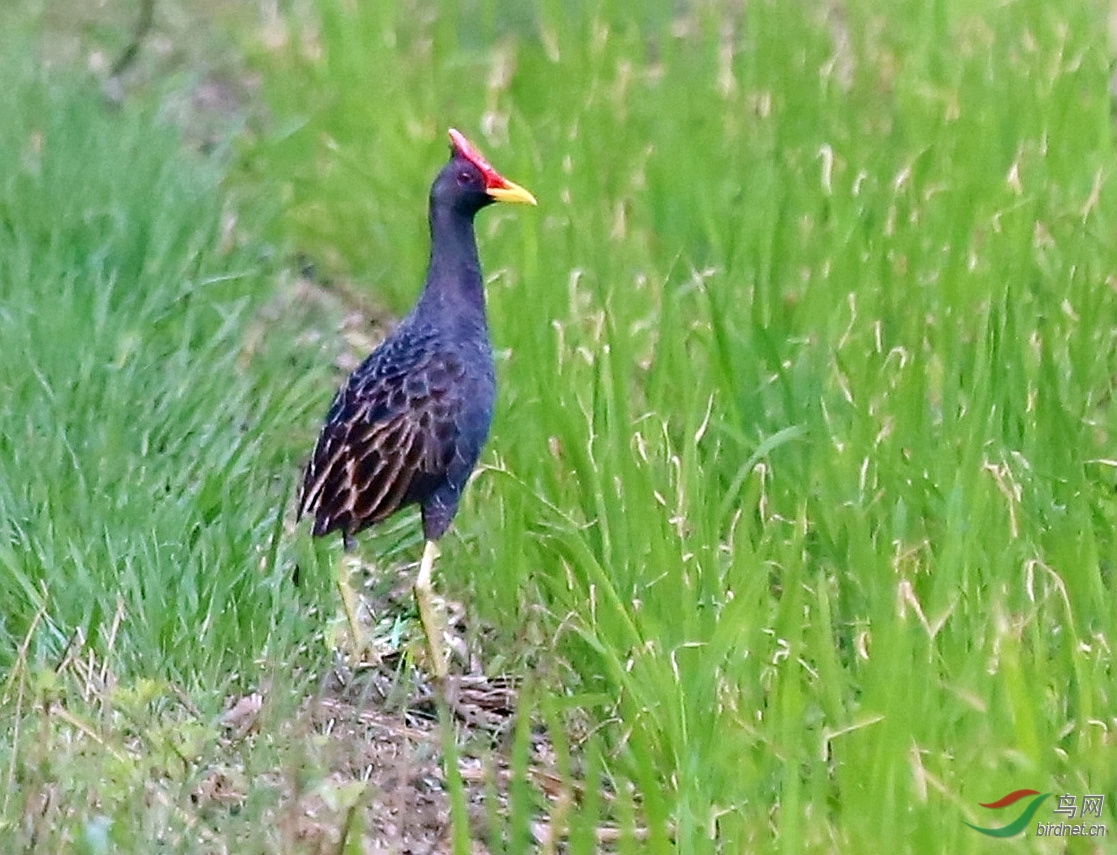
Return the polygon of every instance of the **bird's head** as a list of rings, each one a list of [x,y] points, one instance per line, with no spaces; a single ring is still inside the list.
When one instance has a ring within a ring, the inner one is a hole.
[[[438,175],[432,188],[432,198],[448,200],[455,208],[471,214],[483,207],[497,201],[537,205],[536,199],[530,192],[500,175],[485,159],[475,147],[457,129],[450,129],[451,159]]]

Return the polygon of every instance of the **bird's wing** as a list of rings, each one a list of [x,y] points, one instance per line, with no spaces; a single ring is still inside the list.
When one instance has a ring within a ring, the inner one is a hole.
[[[315,516],[314,535],[340,529],[349,535],[385,518],[404,505],[420,500],[444,475],[447,453],[452,454],[457,429],[453,404],[454,383],[461,370],[461,362],[433,348],[429,341],[411,339],[402,343],[390,340],[355,371],[334,399],[303,479],[298,515],[311,514]]]

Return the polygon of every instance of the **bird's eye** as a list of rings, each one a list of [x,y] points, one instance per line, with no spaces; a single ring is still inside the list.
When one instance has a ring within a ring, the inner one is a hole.
[[[458,173],[457,179],[460,184],[464,185],[469,184],[471,180],[471,176],[469,172],[463,170]]]

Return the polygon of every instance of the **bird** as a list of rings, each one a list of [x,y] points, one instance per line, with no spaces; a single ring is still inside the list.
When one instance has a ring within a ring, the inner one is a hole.
[[[438,550],[436,543],[450,527],[466,484],[478,460],[491,426],[496,393],[495,370],[487,321],[483,280],[474,230],[474,216],[494,202],[538,204],[533,194],[499,174],[459,130],[450,128],[450,159],[437,173],[429,193],[430,254],[424,285],[411,311],[351,374],[336,392],[303,475],[297,503],[297,518],[312,517],[312,536],[323,537],[340,531],[346,553],[356,548],[356,534],[409,506],[419,505],[424,545],[414,592],[436,677],[444,681],[449,670],[433,602],[432,573]],[[341,572],[338,584],[354,631],[352,594]]]

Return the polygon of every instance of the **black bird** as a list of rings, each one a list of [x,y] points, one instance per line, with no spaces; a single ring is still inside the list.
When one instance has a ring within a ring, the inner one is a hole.
[[[411,504],[420,505],[425,545],[414,590],[437,677],[444,678],[448,669],[431,601],[431,575],[437,552],[435,542],[446,532],[457,510],[461,494],[488,436],[495,395],[494,367],[486,317],[482,276],[474,232],[474,215],[495,201],[537,204],[531,193],[499,175],[459,131],[450,129],[451,157],[432,183],[429,200],[430,258],[425,283],[415,306],[394,331],[353,372],[334,397],[304,476],[298,504],[298,517],[312,516],[315,537],[340,530],[347,551],[355,547],[355,534]]]

